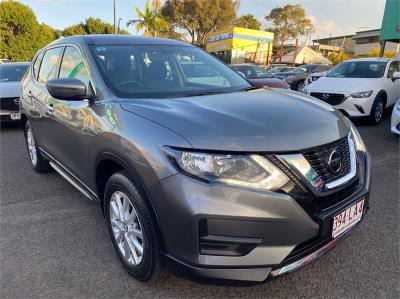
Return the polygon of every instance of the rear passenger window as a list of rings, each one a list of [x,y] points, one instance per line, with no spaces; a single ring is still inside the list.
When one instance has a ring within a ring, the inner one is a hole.
[[[70,47],[66,47],[62,60],[60,69],[59,78],[75,78],[81,80],[86,86],[88,91],[89,85],[89,78],[88,71],[86,67],[82,56],[79,50],[73,47],[68,46]]]
[[[34,78],[37,79],[38,77],[39,70],[41,62],[43,58],[44,52],[43,52],[39,54],[36,59],[33,65],[33,70]]]
[[[41,83],[45,84],[48,80],[53,79],[57,77],[57,72],[56,74],[59,59],[60,57],[62,48],[61,47],[57,47],[46,51],[43,57],[38,77],[38,81]]]

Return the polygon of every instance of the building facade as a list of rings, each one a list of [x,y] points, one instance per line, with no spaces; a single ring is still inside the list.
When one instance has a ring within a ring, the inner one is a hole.
[[[272,49],[272,45],[274,34],[271,32],[255,30],[238,27],[233,27],[222,31],[212,33],[207,37],[206,46],[206,51],[216,56],[228,64],[248,63],[263,64],[267,64],[271,61]]]

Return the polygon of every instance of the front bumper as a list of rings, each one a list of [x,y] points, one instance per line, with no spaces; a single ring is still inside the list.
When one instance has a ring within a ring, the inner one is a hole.
[[[319,213],[311,215],[292,197],[284,193],[250,190],[222,185],[211,185],[190,178],[182,174],[178,174],[165,179],[151,186],[149,190],[164,237],[164,263],[167,268],[178,269],[195,276],[232,280],[251,281],[263,281],[295,270],[320,256],[348,235],[349,231],[334,240],[330,237],[332,224],[332,217],[361,199],[365,198],[365,208],[367,208],[369,199],[370,159],[367,153],[365,156],[364,186],[334,206]]]

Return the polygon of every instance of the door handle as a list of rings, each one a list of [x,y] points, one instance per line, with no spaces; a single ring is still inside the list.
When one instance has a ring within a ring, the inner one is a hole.
[[[54,105],[53,104],[49,104],[48,103],[47,108],[49,112],[54,112],[55,110]]]

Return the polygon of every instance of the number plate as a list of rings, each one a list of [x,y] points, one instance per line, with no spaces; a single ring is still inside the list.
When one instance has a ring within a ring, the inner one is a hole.
[[[20,120],[21,118],[20,113],[11,113],[10,116],[12,120]]]
[[[335,238],[337,237],[349,229],[361,220],[363,214],[364,208],[364,199],[362,199],[362,200],[353,205],[337,215],[333,217],[333,222],[332,237]]]

